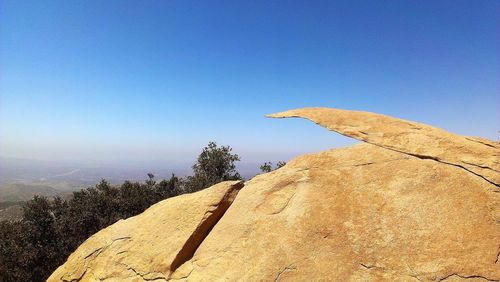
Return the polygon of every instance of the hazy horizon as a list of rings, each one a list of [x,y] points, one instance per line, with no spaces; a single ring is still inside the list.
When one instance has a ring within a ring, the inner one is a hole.
[[[0,8],[0,157],[59,162],[74,162],[136,167],[145,166],[190,165],[208,141],[231,146],[242,158],[242,163],[250,164],[289,159],[298,155],[351,144],[356,142],[303,120],[268,120],[263,115],[288,109],[315,106],[370,111],[433,125],[458,134],[478,136],[497,140],[500,127],[499,100],[500,81],[499,52],[500,1],[353,2],[349,1],[276,2],[106,1],[2,1]]]

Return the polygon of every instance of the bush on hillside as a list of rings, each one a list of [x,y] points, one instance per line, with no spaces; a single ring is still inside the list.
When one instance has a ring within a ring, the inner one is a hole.
[[[75,192],[68,201],[58,197],[51,199],[41,196],[36,196],[25,204],[23,208],[23,219],[18,222],[0,221],[0,281],[45,281],[56,268],[63,263],[69,255],[86,239],[100,230],[118,221],[138,214],[159,201],[185,193],[197,191],[222,181],[242,178],[235,168],[235,162],[240,160],[238,155],[231,153],[232,149],[228,146],[218,147],[214,142],[210,142],[203,150],[193,167],[194,175],[184,179],[173,175],[168,179],[157,182],[152,174],[148,174],[148,178],[144,183],[125,181],[121,186],[113,186],[104,180],[92,187]]]

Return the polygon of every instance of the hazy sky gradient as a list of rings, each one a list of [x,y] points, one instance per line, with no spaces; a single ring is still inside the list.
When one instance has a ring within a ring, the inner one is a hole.
[[[320,106],[371,111],[435,125],[456,133],[499,139],[500,23],[500,1],[146,1],[4,1],[0,1],[0,156],[55,160],[93,160],[115,162],[161,162],[192,161],[204,145],[211,140],[230,145],[247,161],[287,159],[298,154],[351,144],[350,140],[303,120],[273,120],[264,118],[265,114],[299,107]]]

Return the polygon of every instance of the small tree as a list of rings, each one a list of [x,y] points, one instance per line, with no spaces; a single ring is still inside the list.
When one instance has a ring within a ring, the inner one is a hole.
[[[168,180],[163,180],[156,184],[155,188],[156,200],[158,201],[179,195],[183,193],[181,185],[181,179],[176,176],[172,174],[170,179]]]
[[[286,165],[286,162],[282,161],[279,161],[276,165],[276,169],[278,169]]]
[[[236,154],[232,154],[232,147],[226,146],[218,147],[215,142],[211,142],[204,148],[198,157],[196,163],[192,166],[194,175],[187,178],[187,184],[189,192],[197,191],[223,181],[241,179],[240,175],[236,170],[235,162],[240,161],[240,157]]]
[[[272,163],[270,162],[265,162],[264,164],[260,166],[260,170],[264,173],[267,173],[272,171]]]
[[[262,173],[266,173],[270,172],[276,169],[278,169],[286,165],[286,162],[282,161],[280,161],[276,164],[276,168],[274,169],[272,167],[272,162],[266,162],[262,165],[260,167],[260,171],[261,169]]]
[[[121,186],[112,186],[107,181],[103,180],[93,187],[74,192],[73,197],[67,200],[57,197],[51,199],[41,196],[36,196],[24,204],[22,221],[16,222],[0,221],[0,281],[45,281],[52,272],[67,259],[68,255],[74,251],[83,241],[96,232],[123,218],[127,218],[139,214],[158,201],[184,193],[181,184],[181,179],[173,175],[167,180],[163,180],[157,183],[153,174],[149,173],[145,183],[125,181]]]
[[[149,187],[153,187],[156,183],[155,177],[154,174],[150,173],[147,173],[148,179],[147,178],[146,183]]]

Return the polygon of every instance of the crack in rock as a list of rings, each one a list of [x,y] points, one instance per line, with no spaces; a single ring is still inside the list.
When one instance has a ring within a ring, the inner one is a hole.
[[[479,174],[461,165],[448,162],[442,160],[436,157],[425,155],[410,153],[403,151],[398,150],[390,147],[386,147],[381,145],[368,142],[367,143],[386,149],[403,154],[415,157],[420,159],[427,160],[432,160],[442,164],[454,166],[465,170],[470,173],[479,177],[491,184],[495,186],[500,188],[500,184],[498,184]],[[486,167],[492,171],[496,172],[497,171],[488,167]],[[472,165],[477,167],[484,168],[477,165]]]
[[[386,270],[386,268],[384,267],[368,264],[360,263],[361,266],[366,269],[375,269]]]
[[[466,139],[470,141],[479,143],[489,147],[496,148],[498,148],[494,146],[485,142],[478,140],[466,137]]]
[[[479,177],[493,185],[497,187],[500,187],[500,183],[498,184],[490,180],[482,175],[475,172],[461,165],[447,162],[439,159],[435,157],[421,155],[408,153],[400,151],[395,150],[393,150],[401,153],[406,154],[422,159],[428,159],[433,160],[440,163],[457,167],[465,170],[470,173]],[[490,169],[494,172],[496,170]],[[387,148],[385,149],[389,149],[391,148]]]
[[[189,271],[190,272],[181,277],[176,278],[172,278],[170,277],[169,276],[168,281],[176,280],[180,280],[188,278],[194,270],[194,268],[193,268]]]
[[[280,213],[287,208],[292,199],[295,195],[296,194],[296,190],[294,190],[293,194],[289,197],[284,205],[278,210],[274,212],[269,214],[270,215],[275,215]]]
[[[147,281],[151,281],[160,280],[167,281],[167,279],[163,273],[157,272],[142,272],[137,270],[133,267],[125,263],[121,262],[119,264],[123,265],[128,270],[132,272],[137,276],[141,277],[142,280]],[[150,274],[158,274],[157,276],[150,278],[144,276],[146,276]]]
[[[292,271],[296,270],[297,268],[291,265],[290,265],[288,266],[287,266],[280,271],[278,273],[274,281],[274,282],[278,282],[281,278],[281,274],[282,276],[285,272]]]
[[[409,276],[416,279],[420,281],[423,281],[415,272],[412,268],[407,265],[411,273],[401,272],[394,270],[388,269],[385,267],[383,267],[375,265],[360,263],[360,266],[368,270],[374,269],[378,269],[384,271],[392,271],[401,275]],[[437,279],[436,281],[444,281],[448,279],[453,277],[457,277],[463,279],[481,279],[486,281],[495,282],[499,282],[499,280],[489,278],[479,275],[462,275],[458,273],[454,272],[456,273],[453,273]]]
[[[96,249],[89,254],[83,258],[84,260],[90,257],[96,253],[99,253],[95,256],[98,256],[102,251],[104,247],[99,247],[101,248]]]
[[[304,108],[268,115],[266,117],[277,118],[286,118],[297,117],[307,119],[319,125],[348,137],[354,138],[364,142],[401,153],[425,159],[431,159],[441,163],[455,166],[465,170],[495,186],[500,187],[498,170],[491,167],[497,161],[494,156],[500,148],[487,143],[447,132],[441,129],[427,125],[408,121],[384,115],[360,111],[353,111],[328,108]],[[478,162],[484,162],[485,160],[490,166]],[[431,156],[434,152],[439,156]],[[466,165],[463,161],[468,160]],[[423,154],[420,152],[428,152]]]
[[[64,279],[64,277],[60,279],[63,281],[68,282],[76,282],[81,281],[81,280],[84,276],[86,273],[88,269],[89,268],[85,269],[81,275],[79,277],[71,279],[71,280]]]
[[[83,258],[84,261],[95,254],[95,258],[96,257],[98,256],[108,248],[113,245],[116,241],[132,239],[131,238],[130,236],[123,236],[125,237],[121,237],[113,239],[112,239],[111,243],[108,244],[104,246],[98,248],[93,251],[89,254]],[[85,269],[79,277],[69,280],[62,278],[60,278],[64,281],[71,282],[76,282],[81,280],[84,276],[89,268],[89,267],[86,262],[85,265]]]
[[[443,281],[455,276],[456,277],[464,279],[481,279],[486,281],[497,282],[500,280],[491,279],[483,276],[477,275],[468,275],[468,276],[457,274],[459,273],[453,273],[451,274],[439,279],[438,281]]]
[[[412,267],[406,262],[406,265],[411,272],[411,274],[408,274],[409,276],[418,280],[419,281],[423,281],[418,275]]]
[[[464,163],[464,164],[474,166],[479,168],[484,169],[490,170],[494,172],[500,173],[500,171],[492,168],[488,166],[481,165],[468,162],[464,161],[461,162]]]
[[[84,257],[84,260],[90,257],[96,253],[97,253],[96,257],[112,245],[113,245],[114,242],[122,240],[127,240],[132,238],[129,236],[123,236],[125,237],[121,237],[117,238],[111,240],[113,241],[109,244],[101,247],[91,252],[91,253]]]
[[[229,188],[219,203],[214,206],[214,210],[208,211],[207,212],[195,230],[187,240],[172,262],[170,268],[171,273],[169,277],[182,265],[193,257],[195,253],[204,240],[232,204],[240,189],[244,188],[244,182],[240,181]]]
[[[376,165],[385,163],[409,159],[409,157],[405,157],[401,158],[391,159],[388,160],[376,162],[369,162],[357,164],[352,165],[352,166],[357,167],[372,165]],[[341,167],[345,167],[343,166],[338,166]]]

